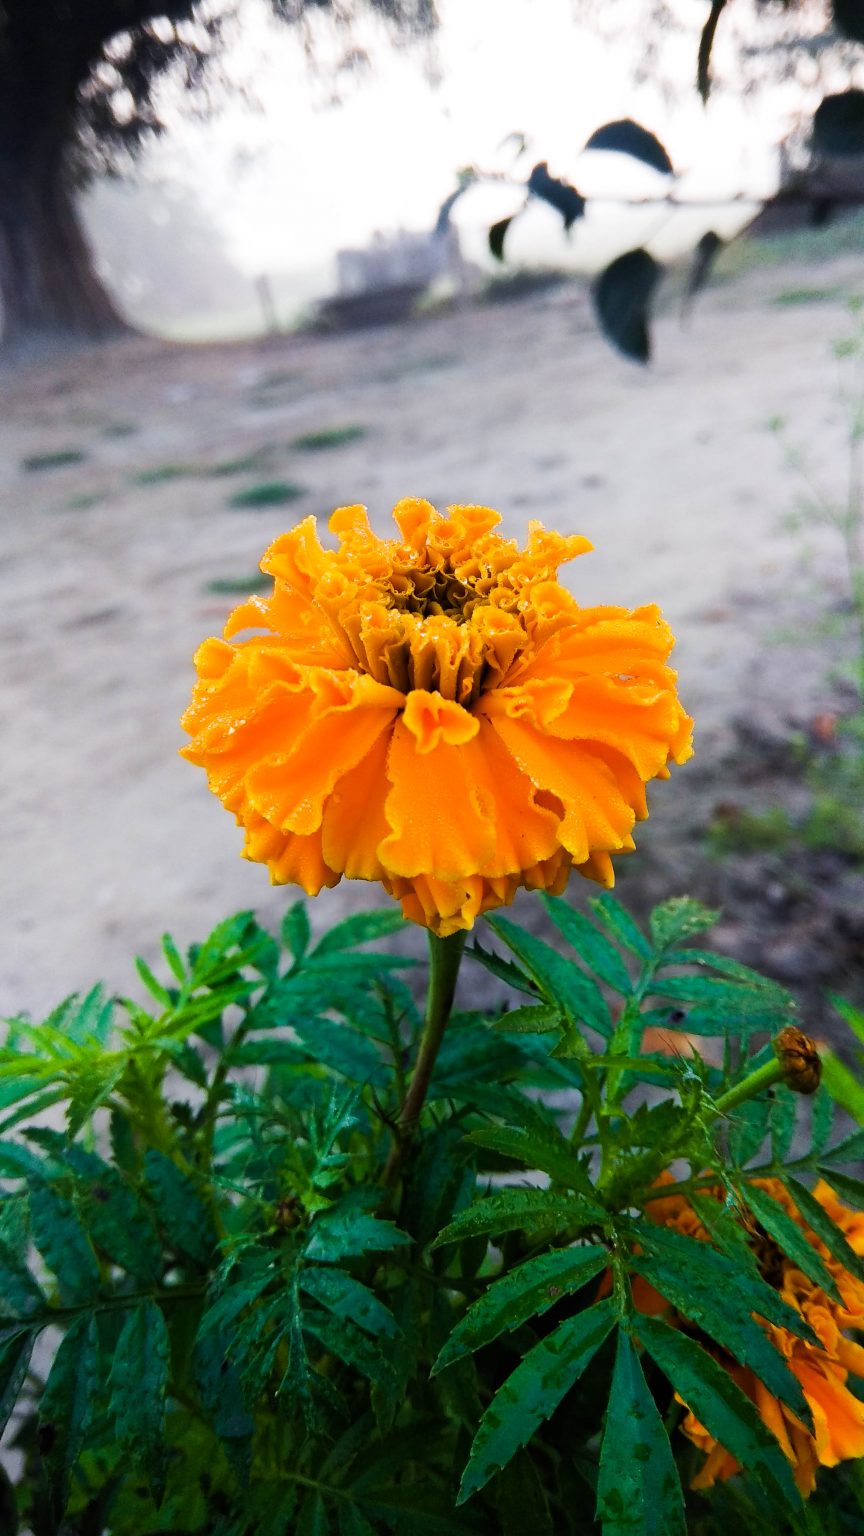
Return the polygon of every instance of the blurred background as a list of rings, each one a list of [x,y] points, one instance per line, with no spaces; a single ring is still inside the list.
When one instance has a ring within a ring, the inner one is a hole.
[[[187,944],[229,911],[254,906],[274,922],[292,897],[238,857],[241,835],[177,752],[194,648],[261,579],[256,563],[272,537],[301,517],[364,500],[381,533],[399,496],[490,503],[519,537],[530,517],[592,538],[597,550],[564,575],[581,602],[660,603],[676,630],[682,695],[697,724],[697,758],[654,791],[637,853],[619,863],[619,895],[635,911],[685,890],[722,909],[716,944],[792,986],[816,1031],[832,1031],[831,990],[861,1002],[864,983],[864,534],[858,465],[864,418],[861,269],[864,252],[864,24],[859,5],[728,0],[374,0],[0,0],[0,610],[6,816],[0,829],[0,1011],[40,1013],[98,978],[124,991],[135,952],[152,960],[165,927]],[[313,922],[377,900],[377,892],[344,886],[313,903]]]

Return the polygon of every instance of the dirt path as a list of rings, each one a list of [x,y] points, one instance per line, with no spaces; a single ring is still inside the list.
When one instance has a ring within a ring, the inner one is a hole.
[[[814,560],[802,570],[802,541],[779,526],[795,494],[766,421],[783,414],[829,479],[841,442],[829,342],[845,330],[838,302],[778,306],[778,292],[826,278],[786,268],[708,293],[687,333],[670,313],[656,327],[657,364],[646,374],[615,358],[595,334],[579,288],[563,287],[514,303],[430,318],[405,328],[323,339],[297,338],[264,347],[169,348],[144,340],[0,382],[0,504],[2,512],[0,715],[4,721],[6,814],[0,832],[0,1010],[41,1010],[100,976],[113,987],[129,987],[133,952],[151,956],[164,926],[186,943],[231,909],[252,904],[272,918],[285,908],[285,892],[271,892],[263,872],[238,860],[239,834],[195,773],[176,756],[193,649],[237,600],[207,591],[210,582],[251,574],[268,540],[297,517],[364,499],[382,531],[394,500],[405,494],[492,504],[504,514],[506,532],[520,535],[529,516],[594,539],[597,552],[570,567],[567,579],[584,602],[660,602],[676,630],[682,693],[698,725],[698,758],[670,784],[656,786],[642,857],[669,872],[669,849],[687,843],[684,873],[701,857],[701,829],[720,788],[713,768],[734,750],[734,717],[803,722],[824,704],[824,659],[768,642],[778,624],[796,624],[837,588],[840,564],[831,543],[808,537]],[[237,491],[274,479],[305,487],[294,504],[235,510],[227,502]],[[314,454],[290,446],[300,434],[353,425],[365,429],[355,440]],[[316,921],[370,893],[345,886],[315,905]],[[81,454],[78,460],[27,469],[24,461],[58,453]],[[254,456],[255,464],[216,476],[205,471]],[[832,269],[831,282],[855,281],[849,263]],[[624,899],[640,867],[619,877]]]

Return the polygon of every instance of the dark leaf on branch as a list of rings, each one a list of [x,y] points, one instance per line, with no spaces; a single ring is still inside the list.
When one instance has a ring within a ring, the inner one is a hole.
[[[488,235],[489,248],[493,256],[500,261],[504,261],[504,243],[506,235],[515,215],[511,215],[495,223],[490,229]]]
[[[700,37],[697,68],[697,85],[703,101],[707,101],[711,88],[710,62],[715,36],[721,13],[725,6],[726,0],[712,0],[711,10]]]
[[[574,187],[562,180],[552,177],[548,170],[548,165],[546,161],[536,164],[530,174],[527,185],[529,192],[552,206],[563,218],[565,231],[569,232],[573,224],[584,215],[585,200]]]
[[[627,1333],[620,1331],[601,1453],[597,1493],[597,1512],[605,1536],[625,1536],[629,1533],[651,1536],[686,1536],[683,1496],[667,1432],[646,1381],[639,1358]]]
[[[610,122],[595,130],[585,145],[585,150],[602,150],[623,153],[644,163],[664,174],[673,174],[672,163],[664,146],[655,135],[633,120],[628,118]]]
[[[685,287],[684,312],[688,312],[695,297],[706,284],[716,259],[725,242],[712,230],[708,230],[699,240],[694,252]]]
[[[605,337],[628,358],[641,363],[648,362],[651,352],[648,323],[651,300],[663,270],[646,250],[639,248],[624,254],[612,262],[594,282],[592,292],[597,317]]]
[[[604,1300],[562,1323],[557,1330],[530,1350],[496,1394],[481,1420],[462,1479],[458,1503],[462,1503],[478,1490],[526,1444],[540,1424],[550,1417],[566,1394],[576,1383],[616,1323],[612,1301]]]
[[[754,1470],[774,1498],[796,1509],[800,1503],[788,1464],[771,1432],[765,1426],[755,1408],[728,1372],[697,1342],[659,1319],[639,1318],[639,1339],[673,1384],[683,1400],[697,1415],[700,1420],[744,1466]]]
[[[833,22],[837,30],[845,37],[858,42],[864,42],[864,3],[860,0],[833,0],[832,7]]]
[[[813,123],[813,143],[817,150],[829,156],[855,156],[864,154],[864,91],[851,87],[846,92],[825,96],[816,111]]]

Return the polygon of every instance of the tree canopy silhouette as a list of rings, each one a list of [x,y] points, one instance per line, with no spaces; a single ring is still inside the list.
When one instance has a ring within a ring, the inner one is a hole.
[[[110,165],[119,148],[134,151],[146,136],[161,129],[152,89],[169,68],[181,69],[189,86],[198,84],[220,43],[225,17],[234,10],[233,0],[205,10],[194,0],[0,0],[0,296],[2,300],[4,348],[12,350],[65,339],[107,337],[125,326],[96,272],[76,209],[76,189],[87,176]],[[421,32],[435,24],[434,0],[270,0],[274,13],[292,24],[314,9],[347,20],[364,9],[378,12],[399,28]]]

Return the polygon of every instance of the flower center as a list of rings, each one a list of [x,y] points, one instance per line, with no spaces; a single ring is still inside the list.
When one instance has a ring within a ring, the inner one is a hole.
[[[496,686],[528,641],[523,619],[510,608],[493,603],[453,573],[446,563],[432,567],[404,564],[395,565],[372,593],[369,588],[353,603],[330,609],[331,619],[348,641],[361,670],[406,694],[416,690],[434,691],[468,709],[486,688]]]
[[[447,568],[420,568],[404,565],[394,567],[388,583],[390,600],[393,608],[401,612],[430,617],[446,616],[458,623],[464,622],[477,600],[477,595]]]

